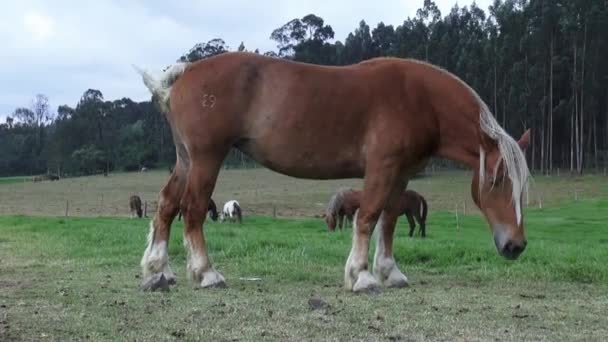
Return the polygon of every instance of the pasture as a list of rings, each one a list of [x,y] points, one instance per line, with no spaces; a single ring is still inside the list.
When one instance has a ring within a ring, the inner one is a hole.
[[[603,177],[537,177],[526,213],[529,247],[517,261],[508,261],[498,256],[486,224],[469,202],[467,215],[460,215],[457,229],[453,206],[469,196],[469,176],[464,173],[448,173],[415,180],[410,186],[429,199],[428,239],[407,238],[407,222],[401,217],[396,235],[395,257],[412,284],[409,288],[384,290],[378,294],[358,295],[343,290],[343,268],[350,246],[351,230],[328,233],[322,220],[309,217],[321,213],[326,200],[338,186],[358,186],[359,180],[317,182],[291,179],[263,170],[223,171],[214,198],[219,204],[233,196],[244,206],[244,225],[209,222],[205,227],[212,261],[227,279],[228,289],[193,290],[185,275],[185,252],[182,246],[181,222],[175,223],[169,249],[171,263],[179,282],[169,293],[142,293],[137,290],[148,220],[128,219],[128,193],[138,193],[147,201],[153,200],[167,174],[159,172],[68,179],[57,182],[3,184],[0,189],[0,294],[0,341],[23,340],[104,340],[331,341],[512,340],[605,340],[608,336],[608,234],[608,182]],[[63,214],[66,197],[73,203],[71,215],[80,217],[50,217]],[[542,210],[532,201],[543,193]],[[275,206],[280,218],[269,217]],[[577,202],[572,199],[574,189],[580,194]]]
[[[21,181],[3,185],[0,189],[0,215],[64,216],[67,201],[70,216],[90,216],[129,217],[128,200],[130,194],[137,194],[154,209],[159,191],[169,177],[167,170],[138,173],[113,173],[106,177],[101,175],[95,176],[62,179],[54,182],[46,181],[37,183]],[[322,214],[329,198],[341,186],[361,188],[362,181],[357,179],[317,181],[292,178],[263,169],[245,170],[221,170],[213,197],[219,207],[226,201],[236,197],[244,207],[245,215],[272,215],[275,208],[279,217],[311,217]],[[556,177],[538,176],[534,178],[528,200],[530,207],[537,207],[541,199],[543,207],[560,205],[575,200],[575,191],[580,199],[608,197],[608,178],[604,176],[587,175],[582,177]],[[466,205],[467,213],[480,214],[472,202],[470,192],[471,172],[459,171],[437,172],[433,176],[414,179],[408,187],[421,193],[428,201],[430,211],[443,210],[453,211],[458,207],[460,213]]]

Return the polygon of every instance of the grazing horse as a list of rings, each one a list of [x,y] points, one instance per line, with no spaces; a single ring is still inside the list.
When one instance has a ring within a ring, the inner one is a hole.
[[[140,218],[142,217],[142,203],[140,197],[136,195],[132,195],[129,199],[129,204],[131,216],[133,219],[136,216]]]
[[[331,198],[326,209],[325,218],[326,223],[330,231],[335,231],[336,225],[342,230],[344,223],[344,217],[347,221],[352,222],[354,216],[359,207],[362,193],[361,191],[350,189],[339,189]],[[407,190],[399,197],[398,201],[399,215],[405,215],[410,226],[409,236],[412,237],[416,226],[416,220],[419,224],[422,237],[426,237],[426,218],[428,209],[426,201],[423,196],[412,190]]]
[[[410,227],[409,236],[413,237],[417,221],[419,227],[419,231],[422,237],[426,237],[426,221],[428,210],[428,205],[424,197],[418,193],[412,190],[406,190],[401,196],[399,203],[401,213],[406,216]]]
[[[242,212],[241,208],[239,204],[236,200],[231,200],[225,203],[220,218],[220,223],[227,219],[231,222],[237,221],[242,224]]]
[[[211,221],[217,221],[218,219],[218,213],[216,205],[214,201],[210,198],[207,212],[207,216],[213,220]],[[178,215],[178,221],[181,221],[182,215],[181,209]]]
[[[401,287],[408,285],[408,279],[399,269],[393,256],[393,234],[399,210],[394,204],[412,177],[426,165],[433,155],[459,162],[473,169],[471,195],[489,223],[498,253],[508,259],[516,259],[526,248],[522,200],[527,188],[529,172],[523,150],[529,145],[529,130],[517,142],[498,124],[488,107],[474,90],[456,76],[438,67],[412,59],[378,58],[352,65],[335,67],[315,65],[241,52],[223,54],[194,62],[173,65],[157,77],[138,69],[146,86],[170,125],[175,146],[177,159],[173,173],[160,193],[158,210],[150,225],[148,244],[142,259],[143,281],[154,279],[175,279],[168,262],[167,246],[171,222],[181,209],[185,217],[184,239],[188,254],[187,270],[192,281],[202,287],[223,286],[225,278],[212,266],[204,233],[204,210],[214,189],[223,160],[232,146],[273,171],[298,178],[317,179],[364,178],[363,200],[355,220],[351,250],[345,266],[345,288],[356,292],[374,289],[380,286]],[[379,231],[373,266],[374,278],[367,264],[370,238],[375,226]]]
[[[351,223],[356,211],[359,207],[360,203],[361,192],[347,188],[340,188],[330,199],[325,212],[325,220],[329,231],[335,231],[337,225],[342,230],[344,226],[344,218],[349,223]]]

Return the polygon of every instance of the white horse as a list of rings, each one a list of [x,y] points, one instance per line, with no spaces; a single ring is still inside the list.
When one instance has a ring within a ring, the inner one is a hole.
[[[239,204],[236,200],[230,200],[224,204],[222,212],[220,216],[220,222],[225,222],[223,221],[227,219],[233,222],[237,220],[240,223],[242,223],[242,213],[241,208]]]

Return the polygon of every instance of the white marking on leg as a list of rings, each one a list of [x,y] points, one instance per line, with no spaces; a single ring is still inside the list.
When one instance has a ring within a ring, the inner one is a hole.
[[[374,257],[374,263],[373,272],[379,282],[385,286],[390,287],[404,287],[408,285],[407,277],[401,272],[397,266],[393,256],[386,256],[386,244],[383,233],[384,225],[383,213],[378,221],[375,228],[376,240],[376,249]]]
[[[193,248],[189,237],[184,230],[184,235],[183,240],[184,246],[187,252],[187,270],[189,277],[192,281],[196,283],[200,283],[203,277],[203,273],[208,266],[208,258],[204,255],[198,251]]]
[[[358,244],[357,233],[357,222],[358,210],[355,214],[353,221],[353,237],[351,250],[345,266],[345,285],[346,289],[356,292],[368,290],[371,290],[378,287],[378,283],[374,277],[364,267],[367,261],[367,251],[363,250]]]
[[[166,270],[170,270],[168,263],[167,241],[162,240],[158,241],[153,241],[155,230],[153,221],[150,222],[150,227],[147,239],[148,243],[142,259],[141,264],[143,271],[143,275],[144,279],[152,275]],[[164,275],[168,280],[171,276],[174,280],[175,275],[171,272]]]
[[[184,245],[188,254],[187,268],[189,277],[195,284],[199,285],[203,288],[212,287],[220,287],[225,285],[225,280],[223,276],[213,268],[206,253],[202,253],[194,249],[187,235],[184,233]]]

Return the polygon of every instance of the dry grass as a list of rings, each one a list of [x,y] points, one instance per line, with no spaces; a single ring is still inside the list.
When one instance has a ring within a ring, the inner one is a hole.
[[[157,196],[168,176],[167,171],[153,171],[145,173],[115,173],[108,177],[96,176],[33,183],[28,181],[0,185],[0,215],[12,215],[17,214],[43,216],[64,216],[67,202],[69,202],[69,216],[128,216],[128,199],[131,194],[137,194],[145,201],[149,203],[149,213],[154,211]],[[363,182],[357,179],[322,181],[297,179],[278,174],[266,169],[252,170],[222,170],[213,197],[219,205],[230,199],[237,199],[245,209],[246,214],[256,214],[271,215],[275,207],[278,216],[291,217],[314,216],[322,213],[327,200],[338,187],[345,186],[360,188]],[[456,171],[439,173],[412,181],[409,187],[421,193],[427,198],[431,210],[454,210],[458,207],[459,211],[476,212],[470,197],[470,172]],[[607,177],[590,175],[582,177],[550,177],[536,176],[529,199],[529,206],[538,206],[538,201],[542,198],[543,206],[554,206],[573,199],[575,190],[580,198],[594,198],[608,195],[608,181]]]

